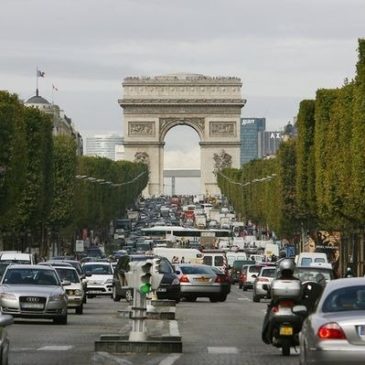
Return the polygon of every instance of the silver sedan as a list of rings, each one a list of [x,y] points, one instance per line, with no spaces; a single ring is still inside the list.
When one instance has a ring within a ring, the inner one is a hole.
[[[228,293],[227,290],[227,284],[224,275],[217,274],[212,270],[210,266],[202,264],[180,264],[175,266],[176,270],[179,274],[180,286],[181,294],[179,295],[189,301],[195,301],[199,297],[208,297],[211,302],[225,301]]]
[[[328,282],[320,300],[314,313],[309,316],[304,322],[299,338],[300,342],[300,364],[329,364],[333,365],[354,364],[365,364],[365,278],[348,278],[346,279],[340,279]]]
[[[0,300],[1,312],[4,314],[10,314],[16,317],[39,318],[53,319],[54,323],[67,324],[67,307],[68,301],[67,296],[57,273],[53,267],[41,265],[9,265],[2,278],[0,285]],[[64,282],[63,285],[69,285],[71,282]]]

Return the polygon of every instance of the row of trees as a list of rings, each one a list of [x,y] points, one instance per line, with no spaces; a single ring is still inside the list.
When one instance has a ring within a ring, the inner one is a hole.
[[[362,228],[365,220],[365,39],[360,39],[359,44],[359,56],[355,79],[350,82],[346,80],[342,87],[335,89],[321,89],[317,91],[315,100],[303,100],[300,104],[296,125],[298,134],[296,138],[282,143],[275,159],[269,160],[259,160],[243,165],[241,169],[225,169],[218,176],[218,183],[223,193],[230,199],[236,210],[244,216],[252,218],[261,224],[268,225],[282,236],[293,237],[300,229],[302,224],[307,229],[317,228],[347,232]],[[273,174],[272,178],[263,179]]]
[[[15,249],[24,250],[39,247],[41,255],[48,255],[49,241],[56,238],[74,239],[78,232],[86,228],[98,231],[106,229],[112,219],[123,214],[125,210],[141,193],[148,181],[148,168],[145,164],[122,161],[116,162],[103,158],[76,156],[76,147],[74,139],[68,136],[52,136],[53,125],[51,117],[35,108],[26,108],[16,96],[1,90],[0,95],[0,241],[5,249]],[[95,180],[81,180],[76,178],[77,175],[94,177]],[[100,184],[97,180],[106,180],[114,184]]]

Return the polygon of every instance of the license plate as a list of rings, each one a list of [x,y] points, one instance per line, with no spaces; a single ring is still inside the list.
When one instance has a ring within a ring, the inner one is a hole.
[[[97,294],[101,293],[101,291],[95,290],[91,290],[86,292],[89,294]]]
[[[357,326],[358,334],[360,336],[365,337],[365,326],[363,325],[359,325],[361,326]]]
[[[43,309],[44,307],[45,306],[41,303],[23,303],[22,306],[22,308],[27,309]]]
[[[209,280],[209,278],[202,277],[200,278],[196,278],[196,281],[201,282],[208,282]]]
[[[283,336],[289,336],[293,335],[293,328],[289,326],[282,326],[281,328],[280,326],[280,330],[279,334]]]
[[[165,292],[168,290],[165,288],[161,288],[157,289],[157,292]]]

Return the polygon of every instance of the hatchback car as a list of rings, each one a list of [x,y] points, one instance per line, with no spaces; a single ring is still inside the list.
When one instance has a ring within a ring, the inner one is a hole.
[[[323,365],[328,364],[334,365],[353,364],[364,364],[365,354],[365,278],[348,278],[335,280],[328,282],[320,299],[315,311],[306,318],[299,336],[300,348],[300,365],[313,364],[319,364]]]
[[[53,267],[42,265],[9,265],[2,278],[0,285],[0,296],[1,312],[4,314],[10,314],[16,317],[41,318],[52,319],[56,323],[67,324],[67,311],[68,299],[65,291],[63,287],[70,284],[70,282],[64,282],[63,285],[56,271]]]
[[[68,308],[75,309],[76,314],[83,314],[83,310],[84,294],[83,285],[77,272],[75,268],[73,267],[58,266],[54,266],[59,276],[62,281],[69,281],[70,285],[66,287],[66,292],[68,299]]]
[[[260,271],[255,280],[253,284],[253,302],[257,302],[261,301],[259,300],[268,296],[268,291],[264,289],[263,288],[264,283],[265,284],[269,286],[274,278],[277,270],[276,267],[270,266],[263,266]]]
[[[243,291],[247,291],[248,288],[253,288],[253,284],[257,275],[258,275],[261,269],[262,265],[254,265],[250,264],[248,265],[244,265],[242,266],[240,275],[239,280],[239,286],[240,290],[242,287]]]
[[[202,264],[201,265],[195,264],[179,264],[175,265],[177,274],[178,272],[181,288],[181,297],[186,299],[188,301],[194,302],[199,297],[208,297],[211,302],[225,301],[227,296],[227,285],[224,275],[216,274],[209,266]]]
[[[87,297],[90,298],[94,297],[98,295],[112,295],[113,279],[113,269],[111,264],[108,262],[95,261],[97,262],[88,262],[84,263],[82,267],[86,275],[86,281],[87,285],[86,289]]]

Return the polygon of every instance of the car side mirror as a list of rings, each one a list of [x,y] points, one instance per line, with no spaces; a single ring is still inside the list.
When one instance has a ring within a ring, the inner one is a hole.
[[[88,277],[92,276],[92,273],[89,271],[88,270],[85,274],[86,277]]]
[[[70,286],[71,284],[71,282],[67,280],[63,280],[65,281],[62,281],[61,285],[62,283],[62,286]]]
[[[257,276],[258,275],[255,274],[251,275],[253,278],[257,278]]]
[[[86,278],[86,276],[87,275],[83,274],[81,275],[80,276],[81,281],[82,280]]]

